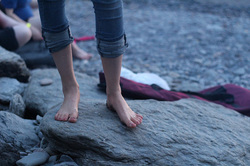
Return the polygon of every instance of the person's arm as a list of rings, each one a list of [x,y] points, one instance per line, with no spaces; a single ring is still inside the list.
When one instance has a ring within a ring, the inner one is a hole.
[[[42,35],[40,30],[35,27],[31,25],[30,29],[32,33],[32,36],[33,40],[42,40]],[[7,15],[20,23],[27,24],[27,22],[26,22],[16,15],[13,11],[13,9],[5,9],[5,11]]]
[[[26,23],[26,22],[19,17],[14,13],[14,9],[12,9],[6,8],[5,11],[7,16],[8,16],[21,23],[27,24]]]
[[[6,15],[0,10],[0,27],[4,28],[8,27],[12,27],[19,24],[17,21],[11,18]]]

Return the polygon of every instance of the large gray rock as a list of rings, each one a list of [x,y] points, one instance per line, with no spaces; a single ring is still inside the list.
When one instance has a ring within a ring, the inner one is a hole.
[[[32,74],[30,82],[24,93],[24,100],[26,105],[26,109],[35,111],[37,115],[38,114],[42,116],[49,110],[61,104],[63,100],[63,96],[61,82],[60,77],[57,70],[55,69],[37,69],[32,71]],[[97,79],[84,74],[81,74],[77,72],[75,72],[76,77],[79,84],[80,85],[81,101],[83,101],[89,98],[104,98],[106,94],[104,94],[98,90],[97,83],[98,85],[98,81]],[[45,79],[46,78],[50,79],[54,82],[51,84],[46,86],[42,86],[40,85],[41,81]]]
[[[24,85],[20,83],[20,82],[13,78],[3,77],[1,77],[0,80],[0,103],[7,104],[11,101],[13,95],[17,94],[21,94],[24,90]]]
[[[19,152],[21,151],[25,151],[30,149],[39,143],[39,139],[37,135],[35,133],[34,126],[33,126],[31,121],[29,120],[25,120],[12,113],[11,113],[4,111],[0,111],[0,129],[1,127],[0,134],[0,151],[1,155],[0,160],[0,165],[14,165],[16,161],[20,158]]]
[[[0,77],[8,77],[15,78],[22,82],[28,82],[28,79],[30,75],[30,73],[23,59],[18,55],[12,52],[10,52],[0,47]]]
[[[99,100],[93,100],[82,101],[79,105],[79,118],[77,123],[71,123],[55,121],[54,117],[59,107],[52,108],[44,117],[40,126],[44,135],[50,144],[50,148],[71,156],[78,157],[77,162],[80,165],[111,165],[115,166],[120,165],[198,165],[250,165],[250,118],[241,115],[234,111],[212,103],[191,99],[182,100],[175,102],[161,102],[152,100],[130,101],[128,103],[135,112],[141,113],[144,117],[143,123],[134,129],[129,129],[121,124],[117,115],[109,110],[105,107],[105,99]]]

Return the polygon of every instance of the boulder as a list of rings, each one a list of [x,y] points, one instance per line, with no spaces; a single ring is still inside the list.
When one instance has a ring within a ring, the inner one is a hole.
[[[18,55],[12,52],[10,52],[0,47],[0,77],[8,77],[15,78],[21,82],[28,82],[28,79],[30,75],[30,73],[23,59]]]
[[[21,158],[19,152],[22,152],[30,149],[39,143],[39,139],[37,135],[35,133],[34,127],[32,124],[31,120],[25,120],[14,114],[9,112],[4,111],[0,111],[0,129],[1,127],[0,134],[0,151],[1,155],[0,160],[0,165],[15,165],[16,161]]]
[[[31,77],[30,82],[24,93],[24,99],[26,106],[27,110],[31,110],[37,114],[41,116],[42,116],[49,110],[57,106],[62,104],[63,100],[63,96],[61,82],[57,69],[36,69],[31,72]],[[98,79],[88,76],[88,75],[75,72],[76,78],[80,86],[81,100],[82,101],[86,100],[90,98],[105,98],[105,94],[104,94],[100,91],[99,90],[97,86],[98,82]],[[52,80],[50,85],[45,86],[41,85],[41,80],[42,80],[46,79],[44,78]]]
[[[54,117],[59,107],[54,107],[44,116],[40,127],[45,137],[49,142],[49,147],[54,150],[75,157],[78,165],[109,165],[113,166],[122,165],[222,165],[250,165],[250,118],[228,109],[222,106],[207,102],[194,99],[185,99],[174,102],[163,102],[152,100],[128,101],[128,103],[134,111],[144,115],[143,123],[134,129],[130,129],[120,123],[119,119],[116,113],[110,111],[106,108],[104,99],[91,99],[89,100],[82,100],[79,106],[79,118],[76,123],[72,123],[55,121]]]
[[[4,77],[0,77],[0,103],[7,104],[9,104],[11,100],[13,95],[18,94],[19,94],[23,93],[24,89],[24,85],[20,83],[20,82],[13,78]]]

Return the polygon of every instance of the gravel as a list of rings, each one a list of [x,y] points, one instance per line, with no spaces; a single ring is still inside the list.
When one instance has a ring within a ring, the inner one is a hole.
[[[134,72],[151,72],[159,75],[169,83],[171,88],[177,90],[199,90],[221,84],[232,83],[250,89],[250,84],[248,80],[250,77],[249,71],[250,53],[250,4],[243,0],[236,6],[235,0],[230,0],[224,3],[218,3],[212,0],[208,0],[201,2],[194,0],[181,1],[181,0],[169,1],[157,0],[153,1],[149,0],[139,0],[135,2],[131,0],[124,1],[124,22],[129,45],[123,59],[123,66],[128,68]],[[67,1],[66,8],[73,35],[77,37],[91,35],[95,35],[95,30],[94,13],[91,1],[81,0],[73,0],[75,2]],[[98,77],[98,73],[102,68],[100,58],[96,50],[96,41],[78,42],[80,47],[94,55],[94,57],[89,61],[74,60],[74,66],[76,71],[86,73],[89,75]]]

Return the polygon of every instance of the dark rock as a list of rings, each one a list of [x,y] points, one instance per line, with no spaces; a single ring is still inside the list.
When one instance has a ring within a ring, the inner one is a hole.
[[[43,137],[41,140],[40,147],[40,148],[44,149],[48,147],[49,142]]]
[[[8,77],[15,78],[21,82],[28,82],[28,79],[30,75],[30,73],[25,63],[22,58],[18,55],[12,52],[10,52],[0,47],[0,77]]]
[[[30,42],[25,45],[17,50],[16,53],[20,55],[27,65],[28,67],[34,69],[32,68],[47,67],[55,67],[55,64],[53,60],[52,56],[49,52],[45,45],[44,41],[34,41]]]
[[[21,95],[19,94],[15,94],[12,98],[10,102],[9,111],[10,112],[11,112],[23,118],[25,113],[25,104]]]
[[[48,160],[46,164],[42,165],[43,166],[54,166],[57,159],[57,156],[55,155],[53,156],[51,156]]]
[[[26,106],[28,110],[31,110],[36,112],[36,114],[43,116],[47,111],[61,104],[63,100],[63,96],[61,82],[60,77],[57,70],[55,69],[37,69],[32,71],[32,76],[29,84],[24,93],[24,99]],[[103,98],[106,96],[102,92],[98,90],[97,83],[98,85],[98,80],[95,78],[82,74],[75,72],[76,77],[78,82],[80,86],[81,100],[83,101],[89,98]],[[53,80],[53,84],[52,84],[48,86],[40,86],[40,80],[44,78],[48,78],[52,80]]]
[[[77,162],[80,165],[154,165],[202,165],[205,163],[209,165],[250,165],[250,142],[249,138],[250,134],[250,119],[232,110],[227,109],[219,105],[203,101],[191,99],[174,102],[161,102],[152,100],[138,101],[129,101],[128,103],[135,112],[141,113],[144,117],[143,123],[134,129],[129,129],[121,124],[117,115],[109,110],[105,107],[105,100],[96,100],[92,99],[80,103],[79,108],[79,118],[77,123],[71,123],[55,121],[54,117],[59,107],[52,108],[43,118],[41,125],[41,130],[46,138],[50,143],[51,148],[60,152],[71,156],[78,157]]]
[[[4,105],[0,103],[0,111],[6,111],[10,108],[8,107],[10,106]]]
[[[1,79],[0,77],[0,102],[4,104],[9,104],[12,98],[12,96],[16,94],[20,94],[24,91],[24,87],[20,82],[13,78],[2,77]]]
[[[14,165],[17,160],[21,158],[19,152],[22,152],[27,150],[31,148],[39,143],[39,139],[37,135],[35,134],[34,127],[30,121],[31,120],[25,120],[14,114],[9,112],[1,111],[0,112],[0,129],[1,127],[0,134],[0,150],[1,154],[0,161],[0,165]]]
[[[66,155],[62,155],[58,161],[57,162],[57,163],[68,162],[74,162],[74,161],[71,157]]]

